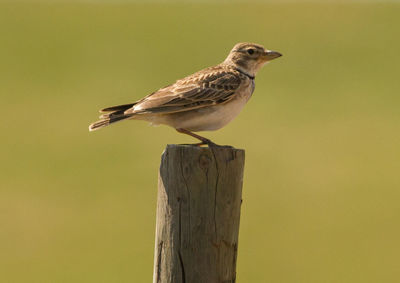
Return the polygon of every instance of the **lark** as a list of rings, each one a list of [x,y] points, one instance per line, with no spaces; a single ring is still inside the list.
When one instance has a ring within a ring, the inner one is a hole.
[[[218,65],[201,70],[170,85],[160,89],[133,103],[109,107],[100,110],[101,114],[100,120],[90,125],[89,130],[94,131],[119,121],[128,120],[142,120],[147,121],[155,125],[162,124],[170,126],[179,132],[191,136],[201,141],[197,145],[217,146],[212,141],[195,133],[202,131],[214,131],[223,127],[233,120],[239,113],[250,98],[255,88],[255,75],[268,62],[281,56],[279,52],[268,50],[259,44],[249,43],[238,43],[233,48],[226,59]]]

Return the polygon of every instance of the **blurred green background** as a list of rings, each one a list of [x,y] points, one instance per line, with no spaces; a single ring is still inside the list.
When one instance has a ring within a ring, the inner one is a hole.
[[[164,126],[154,128],[143,122],[129,121],[92,133],[88,133],[88,124],[96,120],[99,108],[130,102],[197,70],[221,62],[236,42],[256,42],[285,55],[258,72],[255,94],[237,119],[221,131],[204,134],[216,142],[247,149],[239,248],[237,282],[400,282],[400,78],[400,5],[395,3],[234,3],[183,3],[167,4],[50,2],[42,3],[0,2],[0,92],[1,96],[0,197],[0,282],[151,282],[152,276],[158,167],[161,153],[167,143],[188,143],[196,141]]]

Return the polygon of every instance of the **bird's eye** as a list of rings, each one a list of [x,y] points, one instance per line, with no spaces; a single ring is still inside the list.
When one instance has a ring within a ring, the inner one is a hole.
[[[254,49],[249,49],[248,48],[247,53],[251,55],[254,54]]]

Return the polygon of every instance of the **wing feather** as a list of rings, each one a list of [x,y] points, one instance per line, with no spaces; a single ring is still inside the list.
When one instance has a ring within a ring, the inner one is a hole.
[[[210,72],[208,69],[178,81],[174,84],[161,89],[147,96],[138,102],[131,108],[126,110],[124,114],[136,114],[159,113],[169,113],[185,111],[203,107],[225,103],[231,99],[236,91],[240,86],[242,80],[240,76],[237,72],[230,70],[219,69]]]

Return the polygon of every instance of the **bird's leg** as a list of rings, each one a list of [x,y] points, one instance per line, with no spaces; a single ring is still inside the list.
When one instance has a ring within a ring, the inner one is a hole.
[[[202,142],[200,143],[194,144],[197,146],[205,145],[212,146],[218,146],[210,140],[201,136],[191,132],[185,129],[181,128],[177,128],[176,130],[180,133],[186,134],[198,139]]]

